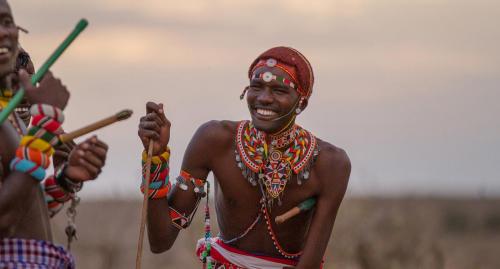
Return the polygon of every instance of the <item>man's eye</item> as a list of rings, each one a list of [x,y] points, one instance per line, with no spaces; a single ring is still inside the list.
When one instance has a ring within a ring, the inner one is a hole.
[[[275,88],[277,89],[273,89],[273,92],[280,94],[286,94],[288,91],[284,89],[280,88]]]
[[[2,26],[9,27],[10,27],[14,26],[14,22],[11,18],[5,17],[7,18],[3,18],[1,21]]]

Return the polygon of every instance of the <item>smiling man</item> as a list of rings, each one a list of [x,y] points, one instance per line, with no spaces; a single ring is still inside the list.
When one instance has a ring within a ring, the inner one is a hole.
[[[321,268],[325,252],[338,210],[346,190],[350,173],[350,162],[345,151],[316,137],[310,132],[295,124],[296,117],[306,109],[313,87],[314,77],[311,65],[301,53],[289,47],[277,47],[264,52],[251,64],[248,74],[250,84],[242,94],[241,99],[247,93],[247,103],[251,117],[251,121],[211,121],[201,126],[194,135],[185,153],[180,174],[174,186],[169,183],[168,170],[170,123],[165,116],[162,105],[149,102],[147,106],[147,114],[141,118],[138,134],[146,148],[152,138],[154,144],[153,163],[151,170],[148,216],[148,232],[151,249],[156,253],[168,250],[173,244],[180,230],[188,226],[201,199],[206,196],[205,181],[210,171],[215,177],[215,204],[220,233],[216,238],[211,235],[208,202],[205,211],[205,237],[198,242],[197,253],[206,268],[261,268],[265,269],[288,268]],[[274,219],[311,197],[317,202],[315,208],[301,213],[279,225]]]
[[[30,110],[31,125],[28,130],[16,111],[14,112],[0,126],[0,268],[58,268],[63,269],[74,268],[74,258],[63,248],[52,243],[52,237],[46,198],[50,195],[49,207],[53,205],[51,209],[74,196],[74,193],[80,189],[84,181],[95,179],[100,172],[106,158],[107,146],[95,137],[90,138],[76,147],[67,158],[66,164],[58,167],[56,175],[46,177],[46,170],[51,164],[51,160],[59,145],[57,136],[62,130],[61,125],[64,121],[63,112],[69,98],[69,92],[61,81],[48,72],[37,86],[31,85],[28,72],[33,71],[27,61],[24,66],[19,63],[18,27],[15,23],[8,3],[4,0],[0,0],[0,110],[9,102],[19,81],[25,89],[26,102],[33,105]]]

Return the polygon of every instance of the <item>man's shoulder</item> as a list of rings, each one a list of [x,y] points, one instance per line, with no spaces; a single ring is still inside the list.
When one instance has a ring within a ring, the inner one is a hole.
[[[320,150],[320,153],[316,162],[317,167],[321,175],[322,174],[342,173],[351,170],[351,163],[347,153],[344,149],[327,142],[317,138],[318,142],[318,146]]]
[[[196,138],[210,143],[221,143],[231,141],[234,139],[239,122],[235,121],[221,120],[212,120],[207,122],[206,122],[199,127],[196,132],[195,135]]]

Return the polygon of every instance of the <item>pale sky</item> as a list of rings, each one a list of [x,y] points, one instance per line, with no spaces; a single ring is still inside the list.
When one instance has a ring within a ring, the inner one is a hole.
[[[248,66],[257,55],[274,45],[294,46],[310,59],[316,75],[316,82],[309,106],[297,122],[322,139],[345,149],[351,158],[353,168],[348,193],[360,195],[387,194],[403,195],[434,194],[478,196],[500,194],[500,90],[500,2],[447,0],[417,1],[357,0],[335,1],[324,0],[248,1],[84,0],[11,1],[16,23],[30,30],[30,34],[21,36],[22,45],[31,53],[37,68],[67,35],[81,17],[88,18],[90,25],[52,69],[68,86],[72,95],[66,111],[65,129],[71,130],[112,114],[124,108],[136,111],[132,119],[97,132],[110,146],[107,164],[100,178],[86,186],[81,196],[91,198],[139,198],[140,154],[142,147],[137,136],[138,119],[144,112],[145,101],[151,100],[165,103],[167,115],[172,122],[172,178],[178,173],[184,150],[193,133],[200,124],[212,119],[240,120],[249,118],[245,103],[237,98],[248,82],[246,75]]]

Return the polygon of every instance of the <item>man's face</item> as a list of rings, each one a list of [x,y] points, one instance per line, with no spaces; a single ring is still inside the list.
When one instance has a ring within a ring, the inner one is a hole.
[[[251,80],[247,96],[247,100],[253,124],[256,128],[270,134],[278,132],[286,126],[292,119],[295,115],[295,109],[297,105],[299,97],[297,91],[289,86],[275,80],[267,82],[260,78]],[[292,80],[288,74],[279,68],[275,67],[261,66],[253,72],[258,74],[269,71],[274,75],[286,78]]]
[[[11,73],[14,69],[16,62],[17,55],[18,49],[18,29],[14,22],[11,10],[6,0],[0,0],[0,77],[4,77]]]

